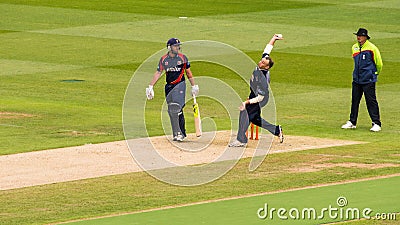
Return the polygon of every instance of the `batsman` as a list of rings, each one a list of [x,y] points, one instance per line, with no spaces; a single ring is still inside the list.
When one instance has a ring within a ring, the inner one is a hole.
[[[185,55],[180,52],[181,48],[181,43],[179,39],[175,38],[172,38],[167,41],[167,46],[168,52],[160,58],[157,69],[146,91],[147,100],[150,100],[154,98],[154,92],[153,87],[159,79],[164,71],[166,75],[165,93],[166,101],[168,105],[168,112],[171,124],[173,135],[173,141],[177,141],[182,142],[186,136],[185,121],[183,110],[185,106],[185,91],[186,93],[185,73],[192,87],[191,91],[193,96],[197,96],[199,92],[199,87],[195,83],[190,67],[190,63]]]
[[[242,103],[239,108],[240,112],[239,119],[239,126],[236,140],[229,144],[229,147],[241,147],[246,146],[248,139],[246,136],[246,132],[250,123],[250,122],[269,131],[269,132],[278,137],[281,143],[282,143],[284,139],[281,125],[274,125],[261,118],[261,107],[264,107],[268,103],[269,97],[270,70],[274,63],[270,56],[273,47],[276,40],[282,40],[283,38],[281,34],[275,34],[266,46],[261,59],[258,63],[252,74],[250,81],[250,94],[247,100]]]

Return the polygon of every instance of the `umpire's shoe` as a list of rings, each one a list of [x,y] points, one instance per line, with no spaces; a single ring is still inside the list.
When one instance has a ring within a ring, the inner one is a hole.
[[[379,124],[373,123],[372,124],[372,128],[369,130],[373,132],[377,132],[381,131],[381,126],[377,125]]]
[[[343,124],[341,128],[344,129],[355,129],[356,128],[356,124],[355,126],[351,121],[347,121],[344,125]]]

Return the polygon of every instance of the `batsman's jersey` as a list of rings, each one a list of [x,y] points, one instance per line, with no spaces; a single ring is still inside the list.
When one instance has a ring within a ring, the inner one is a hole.
[[[257,95],[261,95],[264,96],[263,100],[258,104],[262,107],[264,106],[268,103],[269,97],[269,85],[270,75],[268,70],[262,70],[257,67],[254,70],[250,80],[250,92],[249,99],[251,99],[257,97]]]
[[[159,62],[157,70],[161,73],[164,69],[166,72],[166,80],[167,84],[171,84],[174,85],[179,83],[185,80],[185,78],[184,74],[186,69],[190,68],[190,64],[187,58],[184,54],[180,53],[173,57],[171,57],[168,53],[163,56],[162,56]]]

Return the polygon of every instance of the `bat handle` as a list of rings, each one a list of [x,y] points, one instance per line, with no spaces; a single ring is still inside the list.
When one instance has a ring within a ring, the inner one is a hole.
[[[192,95],[193,97],[194,104],[198,103],[196,101],[196,96],[194,94]]]

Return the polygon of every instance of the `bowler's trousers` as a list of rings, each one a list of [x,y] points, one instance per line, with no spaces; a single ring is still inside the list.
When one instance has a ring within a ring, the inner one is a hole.
[[[271,133],[276,136],[279,135],[279,127],[275,125],[270,123],[261,117],[261,109],[260,105],[257,103],[255,104],[247,104],[245,110],[240,111],[239,118],[239,127],[237,135],[237,140],[243,143],[247,143],[248,139],[246,135],[246,132],[250,124],[250,122],[257,126],[261,127],[267,130]]]

